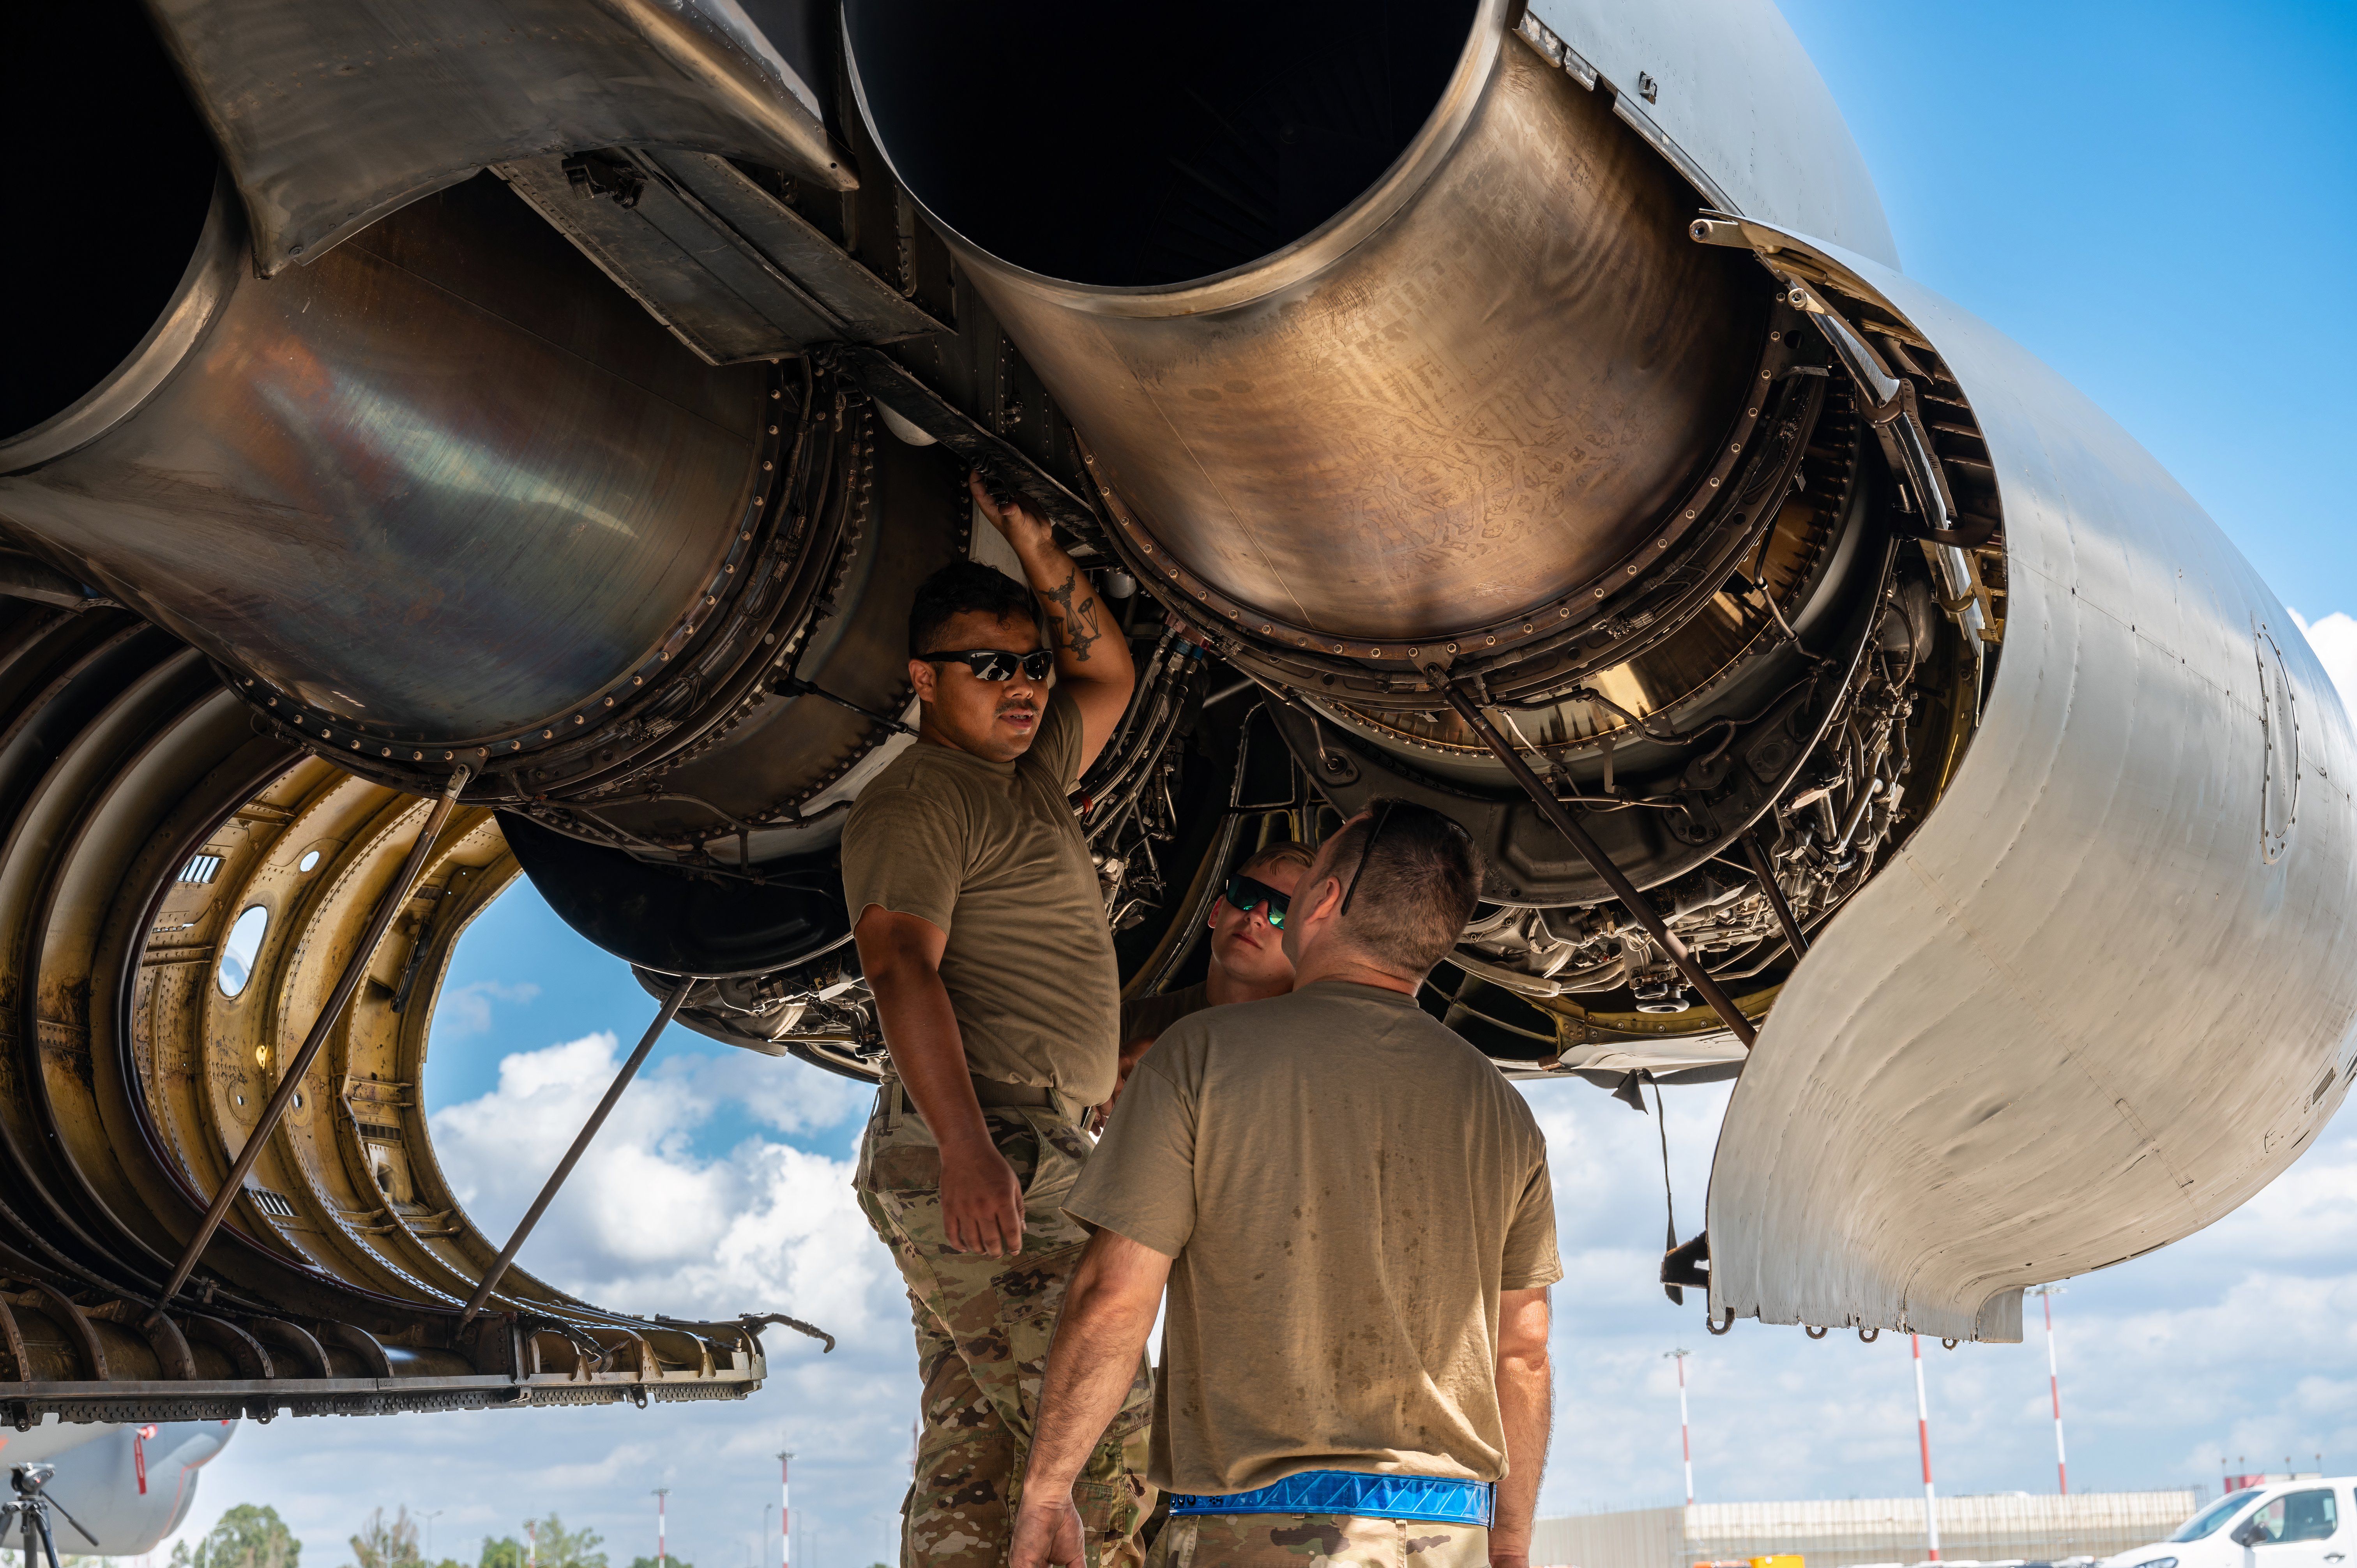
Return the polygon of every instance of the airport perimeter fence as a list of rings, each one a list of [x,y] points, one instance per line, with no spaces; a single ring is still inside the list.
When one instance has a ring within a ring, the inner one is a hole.
[[[1710,1504],[1607,1512],[1538,1520],[1531,1557],[1535,1568],[1686,1568],[1788,1553],[1800,1554],[1809,1568],[1846,1568],[1921,1563],[1926,1557],[1923,1499],[1903,1498]],[[2207,1488],[2186,1487],[2154,1491],[2050,1496],[2015,1494],[1940,1498],[1937,1505],[1943,1563],[2012,1562],[2057,1563],[2072,1557],[2101,1559],[2164,1538],[2201,1507]]]

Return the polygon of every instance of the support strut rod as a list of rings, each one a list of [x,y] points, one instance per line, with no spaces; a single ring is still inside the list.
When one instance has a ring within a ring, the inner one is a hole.
[[[1607,885],[1616,897],[1667,953],[1687,981],[1748,1050],[1755,1043],[1756,1032],[1726,993],[1668,928],[1657,911],[1480,711],[1436,664],[1426,671],[1432,687],[1501,761],[1517,784]]]
[[[1746,831],[1741,838],[1744,850],[1796,961],[1807,952],[1807,941],[1774,874],[1772,866],[1754,828]]]
[[[519,1251],[566,1180],[694,984],[694,976],[682,976],[665,997],[658,1014],[494,1262],[475,1290],[460,1318],[462,1328],[481,1312]]]
[[[300,1047],[286,1064],[278,1085],[186,1247],[148,1318],[151,1324],[159,1318],[185,1283],[240,1192],[249,1173],[300,1089],[305,1077],[340,1017],[390,924],[404,904],[423,873],[434,843],[449,817],[471,772],[462,764],[454,772]]]

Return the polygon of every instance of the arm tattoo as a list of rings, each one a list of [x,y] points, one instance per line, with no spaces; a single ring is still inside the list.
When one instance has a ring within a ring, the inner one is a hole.
[[[1098,628],[1099,601],[1092,592],[1079,583],[1077,567],[1060,587],[1041,593],[1057,608],[1050,611],[1063,633],[1065,646],[1071,650],[1076,661],[1086,662],[1090,657],[1089,649],[1104,634]],[[1076,595],[1082,596],[1076,609],[1074,602]]]

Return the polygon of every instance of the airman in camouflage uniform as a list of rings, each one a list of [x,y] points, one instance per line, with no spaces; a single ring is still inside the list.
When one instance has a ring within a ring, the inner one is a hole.
[[[923,1391],[915,1473],[904,1510],[903,1568],[1001,1568],[1033,1439],[1049,1340],[1086,1236],[1060,1209],[1092,1147],[1080,1124],[1119,1084],[1119,974],[1101,880],[1071,796],[1125,713],[1135,673],[1125,639],[1043,518],[994,496],[977,472],[969,492],[1019,559],[1028,587],[975,561],[953,561],[920,584],[909,615],[909,677],[921,707],[920,735],[865,785],[843,831],[845,910],[890,1060],[862,1146],[856,1187],[861,1207],[901,1272],[910,1299]],[[1125,1402],[1075,1477],[1089,1568],[1140,1568],[1137,1530],[1157,1494],[1142,1478],[1151,1405],[1149,1375],[1141,1356]]]
[[[1063,1294],[1087,1232],[1060,1208],[1088,1155],[1089,1142],[1071,1119],[1048,1108],[989,1108],[984,1112],[1001,1151],[1025,1186],[1023,1251],[1006,1259],[956,1251],[946,1242],[941,1221],[938,1150],[920,1118],[905,1109],[897,1083],[888,1080],[868,1127],[857,1184],[860,1205],[878,1234],[887,1238],[909,1287],[918,1337],[923,1417],[911,1487],[904,1507],[903,1563],[942,1568],[999,1568],[1017,1506],[1049,1349]],[[1146,1480],[1152,1393],[1149,1368],[1141,1360],[1130,1396],[1072,1490],[1086,1532],[1091,1568],[1138,1568],[1144,1554],[1136,1537],[1158,1494]],[[1451,1568],[1422,1558],[1421,1568]]]
[[[1189,1515],[1173,1517],[1155,1542],[1146,1568],[1302,1568],[1313,1563],[1319,1568],[1482,1568],[1488,1559],[1488,1531],[1480,1526],[1420,1522],[1333,1514],[1308,1515]]]

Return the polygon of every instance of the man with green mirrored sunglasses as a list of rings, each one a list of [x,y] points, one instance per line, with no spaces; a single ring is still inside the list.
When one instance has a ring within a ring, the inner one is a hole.
[[[1125,1084],[1136,1062],[1172,1023],[1206,1008],[1284,995],[1293,987],[1294,966],[1280,940],[1290,898],[1312,856],[1308,846],[1279,841],[1254,853],[1239,865],[1207,918],[1211,951],[1205,980],[1179,990],[1125,1000],[1122,1008],[1120,1079]],[[1108,1100],[1098,1121],[1110,1114],[1113,1100]]]

